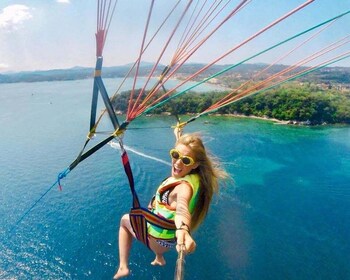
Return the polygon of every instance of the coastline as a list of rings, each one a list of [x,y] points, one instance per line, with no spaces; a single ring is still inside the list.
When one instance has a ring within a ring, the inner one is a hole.
[[[277,125],[283,125],[302,126],[316,126],[335,125],[349,125],[345,123],[329,123],[325,122],[319,123],[314,123],[308,120],[306,121],[286,120],[280,120],[275,118],[263,117],[256,116],[252,115],[246,116],[248,115],[238,114],[226,114],[226,116],[241,118],[246,118],[255,119],[272,122]],[[221,114],[217,114],[218,116]]]
[[[319,123],[314,123],[308,120],[307,121],[285,120],[281,120],[274,118],[265,117],[261,117],[253,115],[235,114],[225,114],[211,113],[213,114],[208,114],[208,116],[221,117],[242,118],[254,119],[259,120],[265,121],[272,122],[277,125],[281,125],[302,126],[308,126],[312,127],[319,126],[349,126],[349,123],[329,123],[325,122]],[[172,116],[172,112],[161,112],[163,113],[152,114],[150,113],[145,115],[145,117],[160,116]],[[182,115],[185,116],[192,117],[198,115],[194,113],[188,113]],[[119,115],[123,115],[126,113],[118,112]]]
[[[237,118],[244,118],[253,119],[272,122],[277,125],[282,125],[303,126],[316,126],[337,125],[348,125],[350,124],[344,123],[325,123],[327,122],[319,123],[313,123],[309,120],[305,121],[287,120],[281,120],[274,118],[265,117],[261,117],[253,115],[235,114],[222,114],[215,113],[211,114],[208,114],[208,116],[219,116],[217,117],[223,116]],[[162,112],[164,113],[156,114],[147,114],[146,117],[149,117],[159,115],[171,116],[172,114],[169,112]],[[193,113],[184,114],[184,115],[191,116],[197,115]]]
[[[252,115],[246,116],[248,115],[238,114],[225,114],[224,116],[234,117],[239,118],[245,118],[256,119],[261,120],[275,122],[273,123],[284,125],[288,124],[292,124],[293,121],[287,121],[279,120],[275,118],[261,117]],[[220,114],[217,114],[217,116],[220,116]]]
[[[281,120],[274,118],[265,117],[261,117],[253,115],[233,114],[210,114],[213,116],[225,116],[239,118],[245,118],[254,119],[272,122],[277,125],[283,125],[302,126],[316,126],[335,125],[348,125],[350,124],[342,123],[328,123],[324,122],[320,123],[313,123],[309,120],[305,121],[287,120]]]

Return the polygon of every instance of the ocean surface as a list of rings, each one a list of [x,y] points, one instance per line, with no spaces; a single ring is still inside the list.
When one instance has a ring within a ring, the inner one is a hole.
[[[235,181],[221,188],[220,194],[216,196],[207,219],[194,236],[198,246],[196,252],[186,257],[185,279],[246,279],[253,280],[276,279],[350,279],[350,126],[300,127],[286,126],[258,120],[223,117],[203,117],[188,125],[185,132],[200,131],[209,150],[218,157]],[[0,279],[111,279],[118,266],[117,236],[120,217],[130,209],[131,197],[118,150],[108,145],[77,166],[62,182],[62,192],[56,186],[39,201],[38,200],[57,179],[57,175],[73,161],[82,147],[88,131],[92,80],[6,84],[0,85],[0,117],[1,127],[0,150]],[[124,137],[136,181],[136,186],[141,202],[146,206],[160,181],[170,173],[168,150],[173,147],[174,140],[171,125],[176,124],[173,117],[147,117],[134,120]],[[166,254],[167,265],[163,267],[152,267],[153,254],[140,243],[134,242],[130,257],[131,279],[173,279],[176,257],[176,252]],[[107,87],[111,92],[116,84],[114,80],[106,80]],[[108,127],[107,121],[101,125]]]

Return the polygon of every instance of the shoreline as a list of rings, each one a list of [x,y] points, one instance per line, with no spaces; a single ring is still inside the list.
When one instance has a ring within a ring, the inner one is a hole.
[[[248,115],[238,114],[227,114],[223,115],[217,114],[217,116],[225,116],[241,118],[247,118],[260,120],[273,122],[274,123],[278,125],[284,125],[303,126],[316,126],[335,125],[348,125],[350,124],[342,123],[328,123],[324,122],[320,123],[313,123],[309,120],[305,121],[287,120],[280,120],[275,118],[263,117],[256,116],[252,115],[246,116]]]
[[[243,118],[256,119],[261,120],[274,122],[278,124],[282,124],[286,125],[287,124],[291,124],[292,121],[287,121],[279,120],[274,118],[262,117],[252,115],[246,116],[248,115],[238,114],[226,114],[222,115],[218,114],[217,116],[227,116],[232,117]]]
[[[218,116],[218,117],[222,116],[238,118],[244,118],[253,119],[272,122],[277,125],[282,125],[303,126],[321,126],[332,125],[330,126],[339,125],[344,125],[348,126],[350,124],[346,123],[325,123],[327,122],[319,123],[313,123],[309,120],[305,121],[287,120],[280,120],[275,118],[263,117],[256,116],[252,115],[246,116],[248,115],[238,114],[210,114],[207,116]],[[172,115],[168,112],[164,113],[163,114],[166,115]],[[197,114],[187,114],[185,115],[192,116]]]

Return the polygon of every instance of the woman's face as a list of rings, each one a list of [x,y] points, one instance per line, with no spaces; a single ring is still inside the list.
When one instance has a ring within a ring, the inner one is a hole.
[[[194,164],[186,165],[183,161],[183,157],[189,157],[195,160],[195,157],[192,150],[187,146],[182,144],[177,144],[179,145],[176,145],[175,149],[178,153],[177,158],[172,157],[172,177],[177,178],[183,177],[190,173],[192,170],[198,167],[198,165],[194,160]]]

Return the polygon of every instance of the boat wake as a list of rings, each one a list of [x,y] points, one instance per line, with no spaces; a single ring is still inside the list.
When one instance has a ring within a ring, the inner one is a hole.
[[[126,150],[143,157],[146,158],[159,162],[168,166],[170,166],[172,165],[168,162],[163,160],[156,157],[151,156],[136,150],[128,146],[124,145],[124,147]],[[120,147],[118,143],[112,141],[108,143],[112,148],[120,150]]]

